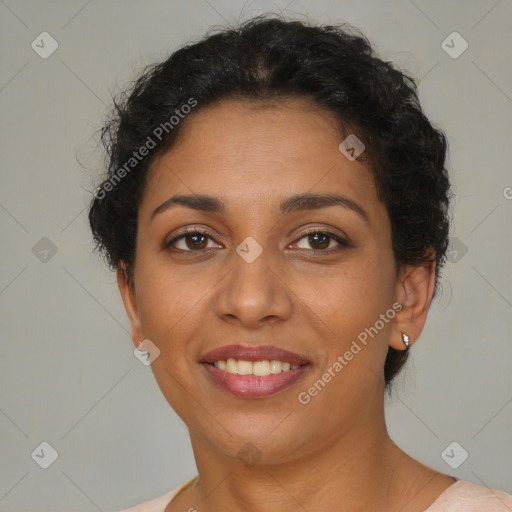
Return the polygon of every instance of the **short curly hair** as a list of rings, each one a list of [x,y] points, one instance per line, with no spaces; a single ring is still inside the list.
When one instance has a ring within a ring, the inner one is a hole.
[[[107,172],[90,205],[89,220],[96,248],[100,250],[112,271],[125,264],[128,280],[132,284],[137,230],[137,214],[151,164],[157,156],[172,148],[186,121],[184,105],[196,105],[193,113],[226,99],[261,102],[291,98],[307,99],[335,116],[341,132],[355,134],[366,146],[364,154],[373,176],[379,199],[386,205],[392,232],[392,246],[398,270],[403,263],[417,265],[435,260],[435,292],[448,245],[450,185],[445,163],[447,143],[445,134],[432,126],[420,107],[415,80],[378,57],[368,39],[356,28],[346,23],[335,25],[314,25],[299,20],[286,20],[279,16],[262,15],[230,28],[214,29],[197,42],[178,49],[164,61],[146,67],[135,81],[131,90],[122,92],[101,131],[101,141],[107,153]],[[407,360],[408,352],[389,347],[384,368],[386,388]],[[133,157],[148,141],[152,139],[152,150],[135,162]],[[184,118],[181,122],[169,123],[172,116]],[[160,137],[151,137],[160,126]],[[126,162],[131,162],[133,170],[127,168]]]

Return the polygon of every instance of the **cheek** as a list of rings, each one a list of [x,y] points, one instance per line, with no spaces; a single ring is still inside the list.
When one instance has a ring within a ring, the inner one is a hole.
[[[142,285],[137,295],[141,325],[145,336],[152,340],[160,348],[161,352],[171,351],[175,354],[184,352],[187,345],[179,342],[186,338],[189,331],[199,326],[197,315],[207,299],[208,292],[212,287],[204,276],[180,270],[175,268],[171,271],[171,267],[154,263],[143,266],[139,278]]]
[[[193,415],[190,410],[190,399],[200,404],[195,391],[194,375],[191,371],[195,356],[192,352],[195,345],[190,340],[197,339],[205,322],[205,306],[208,295],[204,296],[211,287],[199,275],[195,276],[185,271],[172,271],[165,265],[158,266],[153,260],[153,264],[146,264],[138,277],[143,285],[138,295],[139,313],[144,336],[152,341],[160,350],[159,357],[150,365],[156,381],[166,399],[181,418],[189,424],[192,422]]]
[[[316,282],[316,293],[311,293],[311,287],[305,285],[297,293],[307,306],[304,310],[311,320],[320,326],[319,336],[321,340],[317,370],[305,384],[301,391],[302,404],[308,402],[303,412],[322,419],[322,424],[334,426],[341,417],[344,422],[350,422],[350,418],[357,416],[352,413],[360,408],[361,400],[371,395],[376,385],[380,385],[380,375],[388,348],[387,338],[394,313],[392,309],[392,275],[386,267],[366,260],[342,269],[333,270],[324,278],[308,279],[309,283]],[[392,314],[385,315],[386,321],[381,321],[381,314],[385,314],[391,310]]]
[[[390,305],[389,301],[392,296],[392,280],[389,271],[373,258],[362,257],[350,262],[350,264],[327,268],[315,273],[305,273],[296,279],[292,287],[297,297],[311,310],[323,320],[333,335],[343,339],[357,334],[357,330],[365,327],[371,320],[372,324]]]
[[[320,403],[341,396],[345,397],[343,403],[361,395],[367,386],[371,387],[377,382],[376,377],[380,374],[387,351],[389,331],[394,313],[392,309],[394,286],[394,260],[391,254],[373,249],[360,252],[359,256],[343,266],[333,267],[297,281],[294,289],[297,295],[306,306],[303,311],[318,327],[319,337],[322,341],[319,353],[319,374],[329,371],[336,376]]]

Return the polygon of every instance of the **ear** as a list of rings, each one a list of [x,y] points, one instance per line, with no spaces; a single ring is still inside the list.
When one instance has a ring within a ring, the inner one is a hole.
[[[419,338],[424,326],[430,306],[434,291],[435,281],[435,254],[432,261],[423,263],[418,266],[404,265],[401,270],[397,281],[395,293],[395,300],[403,307],[393,318],[390,346],[398,350],[407,350],[402,338],[402,333],[408,335],[410,347]]]
[[[117,282],[124,305],[131,327],[131,333],[132,341],[137,348],[144,339],[136,299],[135,285],[129,283],[124,262],[120,263],[117,268]]]

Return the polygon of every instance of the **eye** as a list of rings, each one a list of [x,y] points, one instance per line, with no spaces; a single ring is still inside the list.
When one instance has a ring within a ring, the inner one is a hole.
[[[168,249],[172,246],[179,251],[187,253],[195,252],[199,252],[212,247],[207,245],[208,239],[213,240],[209,234],[196,228],[188,228],[185,233],[174,238],[168,242],[164,243],[164,248]],[[213,247],[220,247],[218,244]]]
[[[188,228],[185,232],[164,243],[164,248],[168,249],[172,247],[179,252],[186,253],[200,252],[213,247],[221,248],[222,246],[216,244],[208,246],[208,239],[214,240],[209,234],[196,228]],[[316,252],[330,252],[335,246],[334,242],[341,246],[346,248],[351,246],[350,242],[336,234],[330,232],[322,231],[318,230],[312,230],[302,235],[294,244],[298,244],[303,239],[310,247],[298,247],[300,248]]]
[[[301,247],[307,250],[313,250],[316,252],[323,252],[321,251],[330,252],[333,247],[330,242],[335,242],[343,247],[350,247],[351,243],[334,233],[316,230],[312,230],[302,235],[298,240],[297,245],[301,240],[305,239],[306,243],[310,245],[311,249],[307,247]]]

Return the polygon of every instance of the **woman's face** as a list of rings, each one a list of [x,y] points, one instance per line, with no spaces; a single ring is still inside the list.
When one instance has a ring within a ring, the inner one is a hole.
[[[181,142],[154,162],[140,208],[133,291],[120,284],[132,327],[134,345],[148,338],[161,352],[151,366],[164,396],[188,426],[195,448],[235,457],[239,451],[255,450],[264,462],[284,461],[335,442],[340,433],[353,433],[381,416],[383,364],[390,341],[398,348],[401,344],[396,303],[403,288],[395,272],[389,217],[383,203],[378,200],[375,187],[366,164],[348,159],[338,148],[342,140],[334,121],[326,114],[312,112],[309,105],[296,99],[258,109],[234,100],[196,111],[187,121]],[[194,195],[196,199],[187,206],[178,201],[158,209],[171,198]],[[219,369],[210,363],[228,358],[247,362],[219,364]],[[338,204],[321,199],[327,195],[344,197]],[[270,376],[235,375],[250,370]],[[287,364],[275,364],[272,360],[298,365],[287,371]],[[301,195],[320,197],[299,200]]]

